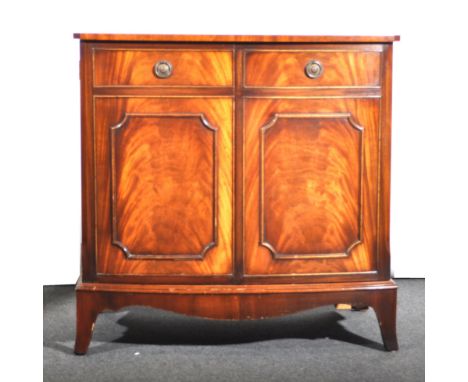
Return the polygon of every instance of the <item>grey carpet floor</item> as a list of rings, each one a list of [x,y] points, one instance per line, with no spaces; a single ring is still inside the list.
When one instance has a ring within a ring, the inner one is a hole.
[[[105,313],[98,316],[91,344],[87,356],[73,355],[75,328],[75,302],[73,286],[44,286],[43,348],[44,382],[100,381],[201,381],[205,382],[240,381],[268,382],[281,381],[370,381],[374,382],[393,381],[408,381],[415,382],[424,380],[424,349],[425,337],[424,280],[396,280],[399,286],[398,303],[398,333],[400,348],[398,352],[384,352],[376,318],[372,309],[359,312],[337,310],[329,306],[288,316],[258,321],[220,321],[195,318],[143,307],[134,307],[114,313]]]

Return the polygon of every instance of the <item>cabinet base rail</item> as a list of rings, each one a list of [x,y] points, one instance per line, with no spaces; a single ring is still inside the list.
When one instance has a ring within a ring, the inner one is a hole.
[[[374,309],[380,328],[385,349],[389,351],[398,350],[396,331],[396,317],[397,287],[393,280],[370,282],[337,283],[317,284],[257,285],[156,285],[121,284],[88,283],[79,280],[76,286],[77,322],[75,348],[75,354],[85,354],[90,343],[95,322],[98,314],[107,311],[116,311],[125,307],[138,305],[162,309],[192,316],[196,316],[214,319],[228,319],[232,320],[251,319],[261,319],[289,314],[325,305],[348,304],[355,306],[368,306]]]

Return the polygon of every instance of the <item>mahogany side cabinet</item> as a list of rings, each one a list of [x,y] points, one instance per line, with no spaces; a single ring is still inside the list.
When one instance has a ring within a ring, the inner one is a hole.
[[[386,350],[397,350],[396,323],[397,287],[390,274],[389,223],[390,177],[392,46],[399,36],[227,36],[75,34],[80,41],[82,177],[82,225],[81,274],[76,286],[77,322],[75,353],[86,354],[97,315],[104,311],[114,311],[130,305],[143,305],[211,319],[258,319],[287,314],[324,305],[343,303],[374,308]]]

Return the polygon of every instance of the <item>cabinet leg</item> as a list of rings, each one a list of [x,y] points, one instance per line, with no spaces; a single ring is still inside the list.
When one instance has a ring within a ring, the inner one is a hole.
[[[379,324],[384,345],[387,351],[395,351],[399,349],[396,332],[396,313],[397,307],[396,290],[389,291],[386,291],[378,294],[372,307],[376,314]]]
[[[76,336],[74,353],[81,355],[86,354],[90,343],[95,322],[98,314],[98,310],[93,302],[90,294],[80,292],[76,292],[76,306],[77,310],[76,319]]]

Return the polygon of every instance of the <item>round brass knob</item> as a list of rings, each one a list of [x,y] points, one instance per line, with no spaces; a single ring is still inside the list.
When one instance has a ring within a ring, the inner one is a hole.
[[[162,60],[157,62],[154,66],[154,74],[159,78],[167,78],[171,76],[173,70],[172,65],[169,61]]]
[[[323,68],[321,63],[320,62],[315,60],[310,60],[305,67],[305,73],[309,78],[314,79],[320,77],[323,72]]]

